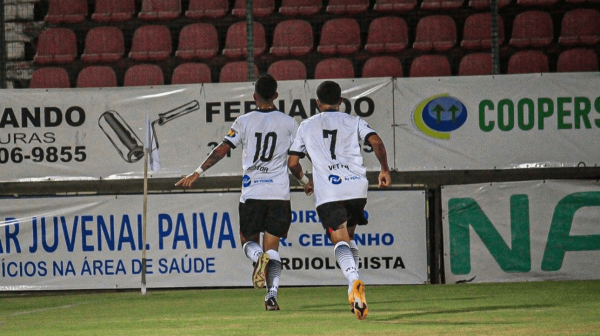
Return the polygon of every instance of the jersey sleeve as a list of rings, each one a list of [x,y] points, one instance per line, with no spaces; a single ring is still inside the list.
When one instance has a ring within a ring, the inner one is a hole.
[[[360,139],[368,143],[368,139],[371,135],[376,134],[377,134],[375,130],[372,129],[368,123],[364,120],[360,118],[359,117],[358,128],[358,132]]]
[[[303,137],[302,136],[302,125],[300,125],[300,126],[297,130],[295,135],[294,140],[288,152],[289,155],[296,155],[300,157],[300,158],[304,158],[306,154],[306,148]]]
[[[232,148],[236,148],[242,144],[242,137],[240,133],[241,127],[241,123],[239,122],[239,118],[235,120],[227,134],[224,138],[224,141],[229,143],[232,147]]]

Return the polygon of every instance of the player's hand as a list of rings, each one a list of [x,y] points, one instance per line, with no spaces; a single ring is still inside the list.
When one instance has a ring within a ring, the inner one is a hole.
[[[178,181],[175,185],[176,187],[181,186],[185,188],[189,188],[192,186],[193,182],[197,180],[199,178],[199,174],[196,172],[186,176],[182,176],[182,179]]]
[[[388,171],[380,171],[379,177],[378,178],[379,184],[379,188],[387,188],[391,185],[391,181],[390,172]]]
[[[310,181],[305,185],[303,187],[304,191],[307,196],[309,196],[313,194],[314,190],[314,186],[312,181]]]

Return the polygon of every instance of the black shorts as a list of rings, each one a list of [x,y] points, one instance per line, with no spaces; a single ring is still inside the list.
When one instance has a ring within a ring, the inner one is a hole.
[[[365,216],[364,209],[367,202],[367,198],[357,198],[359,199],[354,199],[330,202],[319,205],[316,210],[324,228],[327,232],[330,229],[335,230],[346,221],[348,226],[361,225],[365,225],[369,223]]]
[[[249,238],[257,233],[266,232],[274,236],[286,238],[291,224],[291,202],[288,200],[264,200],[248,199],[243,203],[239,202],[240,232],[245,238]]]

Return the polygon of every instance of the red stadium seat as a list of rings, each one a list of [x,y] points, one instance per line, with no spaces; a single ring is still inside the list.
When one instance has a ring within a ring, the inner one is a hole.
[[[538,73],[550,72],[549,71],[548,57],[543,52],[535,50],[527,50],[518,52],[511,56],[508,63],[508,67],[507,74],[513,74]]]
[[[485,9],[489,9],[490,7],[490,0],[470,0],[469,2],[469,6],[473,8],[478,10]],[[513,1],[511,0],[498,0],[497,3],[498,3],[498,7],[499,9],[507,6]]]
[[[560,55],[557,62],[557,72],[578,72],[597,71],[599,70],[598,57],[594,51],[590,49],[577,48],[563,51]]]
[[[410,77],[432,77],[451,76],[451,71],[450,64],[448,60],[445,56],[441,55],[423,55],[414,59],[412,63],[410,69]]]
[[[517,0],[517,5],[522,6],[531,6],[544,7],[548,7],[556,5],[559,1],[560,0]]]
[[[206,64],[198,63],[185,63],[181,64],[174,69],[171,81],[171,84],[192,84],[207,83],[211,83],[212,79],[211,72],[210,68]]]
[[[466,19],[463,32],[463,39],[461,42],[461,46],[467,49],[490,49],[492,45],[491,17],[491,13],[478,13],[470,16]],[[498,27],[498,44],[501,45],[504,43],[504,26],[502,18],[499,15],[497,23]]]
[[[150,64],[138,64],[140,65],[135,65],[127,69],[124,78],[124,86],[147,86],[164,85],[164,77],[163,73],[161,69],[158,65]]]
[[[66,70],[62,68],[56,67],[45,67],[33,71],[29,87],[32,88],[70,88],[70,82],[68,74]]]
[[[370,53],[395,53],[406,49],[408,42],[408,30],[406,22],[402,18],[395,16],[375,18],[370,24],[365,49]]]
[[[600,12],[593,9],[575,9],[565,13],[562,20],[561,31],[558,42],[564,46],[575,46],[594,45],[600,41]]]
[[[71,24],[83,22],[88,14],[88,5],[87,0],[49,0],[48,7],[48,12],[45,18],[45,22],[53,24],[66,23]]]
[[[400,61],[397,57],[389,56],[376,56],[378,57],[373,57],[367,60],[364,65],[362,71],[362,78],[373,77],[394,77],[399,78],[403,76],[403,72],[402,65]]]
[[[369,0],[330,0],[326,8],[326,12],[330,14],[339,15],[354,15],[364,13],[366,12],[369,6]]]
[[[227,63],[223,66],[220,73],[219,82],[223,83],[234,82],[248,82],[248,62],[244,61],[236,61]],[[259,74],[259,68],[254,64],[254,78],[257,78]]]
[[[135,12],[135,0],[95,0],[95,10],[92,16],[92,20],[96,22],[124,22],[128,21],[132,19]]]
[[[429,51],[433,50],[438,51],[447,51],[451,49],[456,45],[457,39],[457,35],[455,22],[450,16],[444,15],[432,15],[424,17],[418,22],[416,30],[416,36],[413,48],[420,51]]]
[[[519,14],[515,17],[513,24],[512,39],[508,42],[511,46],[520,48],[525,47],[540,47],[547,46],[553,41],[553,25],[551,17],[547,12],[539,11],[527,11]]]
[[[113,87],[117,87],[117,80],[115,72],[111,67],[107,66],[89,66],[80,71],[77,78],[77,82],[76,87],[81,88]]]
[[[318,62],[315,68],[314,79],[333,79],[350,78],[354,78],[355,74],[353,65],[351,61],[345,58],[332,58],[328,59],[325,59]]]
[[[489,75],[493,74],[493,70],[492,53],[474,53],[464,56],[461,60],[459,65],[458,76],[464,76]]]
[[[246,21],[242,21],[233,24],[228,28],[226,38],[226,43],[222,54],[228,58],[238,58],[247,56],[248,52],[247,47]],[[264,27],[259,22],[255,21],[253,23],[253,39],[254,43],[253,48],[253,52],[254,56],[258,56],[264,53],[266,49],[266,40]]]
[[[170,30],[165,26],[161,25],[144,25],[146,26],[141,26],[135,30],[132,40],[132,46],[129,54],[129,58],[139,61],[158,61],[167,59],[170,55],[172,50]]]
[[[253,16],[257,18],[266,17],[270,15],[274,12],[275,8],[275,0],[252,0],[252,6],[253,10],[252,11]],[[246,16],[246,0],[236,0],[234,7],[232,11],[232,15],[236,17],[245,18]]]
[[[120,60],[124,55],[124,50],[125,50],[123,34],[119,28],[112,26],[110,27],[100,27],[92,28],[87,34],[85,41],[85,47],[81,59],[86,62],[112,62]]]
[[[421,4],[421,9],[428,10],[438,11],[449,10],[454,10],[463,6],[464,0],[424,0]]]
[[[218,41],[218,36],[216,28],[212,24],[206,23],[194,23],[183,27],[180,32],[178,49],[175,54],[180,60],[206,59],[210,59],[216,56],[219,50]]]
[[[273,35],[273,43],[270,49],[270,53],[276,56],[300,56],[308,54],[309,52],[313,50],[313,32],[312,27],[308,21],[300,20],[285,20],[276,25]]]
[[[160,20],[172,20],[178,18],[181,14],[182,11],[181,0],[142,0],[142,6],[141,10],[138,14],[138,17],[143,20],[149,21]]]
[[[280,14],[290,16],[302,15],[307,16],[314,15],[320,12],[322,5],[322,0],[283,0],[280,8],[279,9]]]
[[[358,23],[356,20],[348,18],[339,18],[337,19],[332,19],[325,22],[322,28],[321,33],[320,43],[316,50],[320,53],[329,55],[338,54],[342,55],[356,53],[360,48],[361,41],[360,38],[360,28]]]
[[[277,81],[284,80],[302,80],[307,79],[307,73],[305,65],[301,62],[297,60],[281,60],[275,62],[270,65],[268,69],[268,73],[272,75]]]
[[[221,18],[225,16],[229,10],[229,4],[228,0],[213,0],[209,1],[203,0],[190,0],[188,9],[185,13],[185,16],[189,19],[214,19]]]
[[[417,4],[417,0],[377,0],[374,6],[374,12],[393,13],[405,13],[410,11],[415,8]]]
[[[65,28],[50,28],[41,32],[38,38],[38,42],[36,55],[34,57],[34,63],[39,64],[59,64],[70,63],[74,61],[77,55],[77,46],[76,35],[71,29]]]

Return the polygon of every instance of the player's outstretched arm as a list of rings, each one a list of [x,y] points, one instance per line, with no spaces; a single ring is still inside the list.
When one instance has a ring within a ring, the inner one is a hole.
[[[196,171],[184,177],[175,184],[175,186],[181,186],[185,188],[190,188],[195,181],[199,178],[202,173],[214,165],[227,155],[228,151],[232,148],[230,144],[226,142],[222,142],[218,146],[213,149],[209,155]]]
[[[296,155],[290,154],[288,158],[288,167],[292,174],[299,182],[303,187],[305,194],[309,196],[313,193],[314,189],[313,182],[309,180],[307,176],[303,174],[303,170],[299,160],[300,160],[300,157]]]
[[[381,138],[377,134],[373,134],[368,140],[370,145],[372,146],[375,154],[380,164],[381,169],[378,178],[379,188],[388,188],[391,184],[391,180],[389,167],[387,161],[387,154],[385,146]]]

